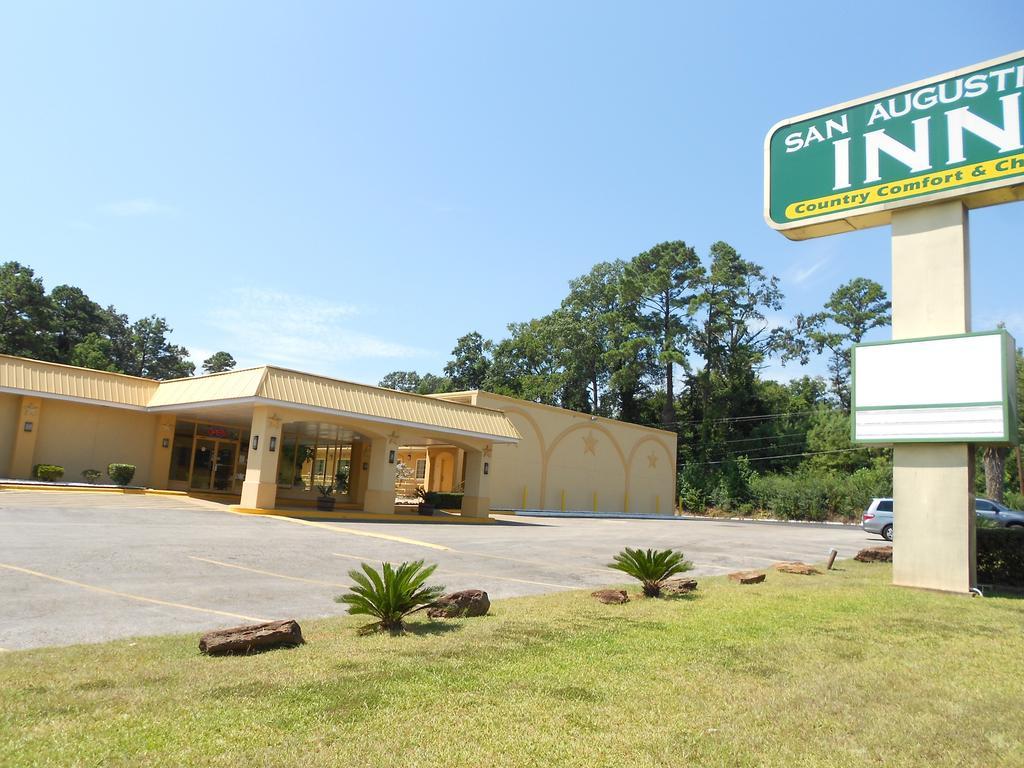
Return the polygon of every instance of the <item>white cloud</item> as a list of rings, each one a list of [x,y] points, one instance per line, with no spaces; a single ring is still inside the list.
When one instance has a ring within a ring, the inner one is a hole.
[[[791,271],[789,277],[790,281],[798,285],[804,283],[825,266],[829,260],[829,255],[824,255],[810,265],[794,267]]]
[[[235,289],[230,305],[212,311],[209,317],[211,325],[219,331],[220,342],[218,348],[228,350],[243,365],[271,363],[321,373],[334,364],[357,359],[378,358],[406,358],[424,355],[423,350],[352,329],[352,321],[359,313],[356,307],[312,297],[251,288]]]
[[[137,198],[112,202],[99,207],[100,212],[108,215],[120,217],[135,217],[176,213],[176,209],[171,206],[146,198]]]

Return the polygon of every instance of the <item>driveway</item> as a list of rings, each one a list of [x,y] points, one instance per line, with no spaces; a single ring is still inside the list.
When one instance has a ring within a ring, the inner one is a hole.
[[[740,569],[763,568],[780,559],[820,561],[834,545],[845,558],[878,539],[856,528],[721,521],[531,518],[503,516],[493,525],[328,522],[238,515],[217,504],[176,497],[132,496],[66,492],[0,491],[0,616],[0,650],[104,641],[121,637],[195,631],[267,619],[324,617],[345,612],[332,598],[348,586],[347,571],[360,563],[422,559],[439,564],[434,580],[454,589],[478,587],[495,599],[572,589],[591,589],[629,580],[604,566],[624,546],[680,549],[694,562],[696,575],[717,575]]]

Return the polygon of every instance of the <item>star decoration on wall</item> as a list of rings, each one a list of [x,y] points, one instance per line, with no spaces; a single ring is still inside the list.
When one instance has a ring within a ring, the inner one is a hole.
[[[491,457],[493,452],[492,445],[488,445],[484,447],[482,452],[484,457]]]
[[[658,457],[652,452],[647,458],[649,463],[649,468],[657,468],[657,461]]]
[[[588,453],[596,456],[596,448],[598,441],[593,435],[592,433],[588,433],[588,435],[583,437],[584,444],[584,454]]]
[[[388,436],[388,442],[393,445],[397,445],[399,440],[399,433],[396,431],[392,431]]]

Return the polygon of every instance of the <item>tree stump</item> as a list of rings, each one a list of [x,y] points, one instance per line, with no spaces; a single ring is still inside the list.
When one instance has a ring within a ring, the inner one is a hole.
[[[199,642],[199,648],[201,652],[209,655],[246,654],[281,646],[296,646],[304,643],[300,626],[295,620],[282,620],[258,624],[241,626],[211,631],[202,636]]]

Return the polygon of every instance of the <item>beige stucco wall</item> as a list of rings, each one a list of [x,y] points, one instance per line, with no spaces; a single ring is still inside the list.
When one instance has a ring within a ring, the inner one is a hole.
[[[17,395],[0,393],[0,477],[8,477],[16,430],[19,428],[18,419],[21,398]]]
[[[566,510],[589,511],[596,511],[671,514],[674,508],[676,436],[672,433],[537,404],[483,392],[473,393],[473,404],[503,411],[521,433],[522,439],[518,445],[494,445],[490,476],[491,504],[494,509],[530,509],[561,510],[563,490]]]
[[[104,473],[104,482],[108,463],[120,462],[133,464],[137,467],[132,485],[151,485],[150,469],[158,417],[154,415],[125,410],[48,399],[44,399],[40,413],[33,463],[49,463],[65,467],[64,481],[81,482],[81,472],[86,469],[96,469]]]

